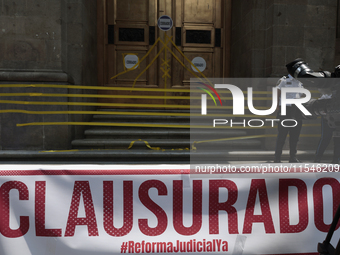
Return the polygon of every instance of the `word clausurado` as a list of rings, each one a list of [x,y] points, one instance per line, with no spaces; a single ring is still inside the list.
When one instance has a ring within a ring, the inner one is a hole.
[[[74,236],[76,228],[80,226],[87,226],[88,236],[110,235],[114,237],[125,236],[132,232],[137,232],[146,236],[158,236],[172,229],[180,235],[189,236],[194,235],[204,230],[203,224],[208,227],[209,235],[216,235],[226,231],[230,234],[252,234],[254,224],[261,224],[266,234],[281,233],[300,233],[311,225],[321,232],[327,232],[330,226],[323,217],[315,217],[323,214],[325,205],[323,188],[328,185],[332,190],[331,195],[333,202],[333,215],[339,202],[340,188],[340,182],[334,178],[322,178],[315,180],[311,186],[301,179],[295,178],[277,180],[278,196],[273,202],[268,191],[266,179],[249,179],[249,193],[239,192],[238,182],[228,179],[199,179],[191,180],[190,188],[185,186],[183,180],[176,180],[166,181],[159,179],[151,179],[142,181],[124,180],[116,181],[105,179],[99,180],[95,185],[88,180],[75,181],[69,184],[68,195],[59,206],[66,208],[65,213],[59,213],[52,217],[62,218],[65,225],[52,228],[47,227],[46,220],[50,214],[58,211],[53,203],[54,199],[49,190],[49,181],[34,181],[30,186],[23,181],[10,180],[3,183],[0,188],[0,234],[8,238],[17,238],[35,230],[35,235],[49,237]],[[18,211],[18,226],[11,225],[10,220],[12,213],[10,203],[24,203],[28,200],[34,216],[27,216],[24,211]],[[291,199],[298,201],[297,210],[297,222],[291,223],[291,219],[289,204]],[[115,196],[123,197],[121,213],[115,214]],[[298,193],[294,197],[288,196],[290,188],[296,189]],[[184,205],[184,198],[189,195],[194,202]],[[189,222],[185,211],[189,205],[191,213]],[[120,192],[114,194],[115,185],[119,186]],[[255,205],[260,207],[261,213],[254,211]],[[117,226],[116,219],[123,219],[122,224]],[[146,210],[147,214],[140,214],[135,211]],[[220,221],[227,225],[222,230]],[[278,215],[272,212],[278,208]],[[79,215],[80,211],[84,211],[84,215]],[[34,226],[30,226],[30,222],[35,222]],[[228,194],[227,198],[223,197],[224,193]]]

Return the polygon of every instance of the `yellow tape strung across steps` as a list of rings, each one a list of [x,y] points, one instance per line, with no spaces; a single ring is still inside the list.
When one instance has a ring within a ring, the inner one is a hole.
[[[141,88],[121,87],[117,87],[97,86],[93,86],[71,85],[66,85],[44,84],[0,84],[0,88],[7,88],[11,87],[16,88],[20,87],[23,88],[62,88],[73,89],[96,90],[119,91],[128,91],[151,92],[189,92],[187,93],[193,92],[198,93],[202,91],[198,89],[179,89],[173,88],[173,89],[151,88]],[[265,94],[269,95],[273,93],[270,91],[253,91],[253,94]],[[231,94],[230,90],[226,90],[221,93],[226,93]],[[318,91],[311,91],[311,93],[321,93]],[[244,94],[247,94],[247,91],[243,91]]]
[[[128,149],[128,150],[132,148],[135,142],[140,141],[144,142],[147,148],[151,149],[152,150],[157,150],[166,151],[164,150],[159,147],[151,147],[148,142],[140,139],[138,139],[133,141],[132,141],[127,149]]]
[[[124,150],[130,150],[136,142],[141,141],[139,142],[144,142],[147,148],[152,149],[150,150],[164,151],[185,150],[190,150],[189,148],[185,148],[167,149],[163,149],[159,147],[152,147],[147,140],[138,139],[137,140],[131,141],[131,142],[127,149]],[[43,151],[39,151],[39,153],[45,153],[64,152],[71,152],[88,151],[100,151],[117,150],[121,150],[119,149],[96,149],[84,150],[74,149],[72,150],[55,150]]]
[[[200,90],[180,89],[173,89],[151,88],[142,88],[120,87],[98,86],[93,86],[71,85],[65,85],[45,84],[0,84],[0,88],[16,87],[31,88],[29,87],[36,88],[59,88],[74,89],[95,90],[119,91],[129,91],[150,92],[165,92],[163,91],[170,92],[187,92],[189,93],[194,91],[195,92],[200,92]]]
[[[196,150],[195,144],[205,143],[210,142],[234,140],[250,139],[259,138],[265,138],[274,137],[278,136],[273,134],[271,135],[262,135],[250,136],[236,137],[221,139],[208,140],[198,141],[193,142],[192,146],[192,150]],[[133,141],[132,141],[126,150],[128,150],[132,148],[135,143],[135,142],[140,141],[145,143],[146,147],[152,150],[165,151],[170,150],[174,151],[175,150],[191,150],[188,148],[166,149],[163,149],[159,147],[152,147],[146,140],[138,139]],[[116,150],[120,150],[118,149],[93,149],[85,150],[73,149],[71,150],[55,150],[43,151],[39,151],[39,153],[45,153],[66,152],[70,152],[89,151],[103,151]],[[311,135],[303,134],[299,136],[302,137],[321,137],[321,135],[317,135],[309,134]]]
[[[83,106],[111,106],[132,107],[137,107],[165,108],[172,108],[193,109],[199,109],[202,107],[199,105],[192,106],[188,105],[174,105],[152,104],[137,104],[115,103],[105,103],[83,102],[50,102],[28,101],[24,101],[4,100],[0,100],[0,104],[12,104],[33,105],[62,105]],[[231,106],[209,106],[209,109],[233,109],[233,107]],[[266,109],[269,107],[255,107],[258,109]],[[245,109],[249,109],[246,106]]]
[[[154,147],[150,146],[150,145],[146,140],[138,139],[133,141],[132,141],[129,146],[128,149],[128,150],[132,148],[135,143],[135,142],[140,141],[145,143],[146,147],[152,150],[162,151],[171,150],[190,150],[189,148],[185,148],[171,149],[163,149],[159,147]]]
[[[29,101],[20,101],[4,100],[0,100],[0,103],[7,104],[13,104],[34,105],[62,105],[83,106],[112,106],[133,107],[142,107],[165,108],[177,108],[190,109],[190,106],[191,105],[170,105],[150,104],[133,104],[113,103],[105,103],[85,102],[49,102]],[[201,106],[191,106],[193,108],[197,108],[198,110]]]
[[[135,143],[136,142],[141,141],[142,143],[143,141],[147,148],[148,148],[152,150],[163,151],[167,151],[172,150],[170,151],[179,150],[190,150],[189,148],[185,148],[169,149],[163,149],[159,147],[152,147],[146,140],[138,139],[137,140],[131,141],[131,142],[127,149],[124,150],[128,150],[132,148]],[[118,150],[122,150],[120,149],[95,149],[85,150],[73,149],[71,150],[55,150],[43,151],[39,151],[39,153],[44,153],[67,152],[71,152],[88,151],[101,151]]]
[[[198,117],[202,116],[201,114],[179,113],[161,113],[133,112],[121,112],[107,111],[109,112],[103,111],[50,111],[32,111],[16,109],[9,109],[5,110],[0,110],[0,113],[16,113],[31,114],[35,114],[39,115],[40,114],[81,114],[102,115],[129,115],[150,116],[177,116]],[[211,117],[209,116],[222,117],[235,117],[235,115],[231,114],[208,114],[204,116],[206,116]],[[249,115],[245,114],[247,115],[242,115],[242,117],[253,117],[253,115]],[[268,118],[275,118],[275,116],[265,116]]]
[[[74,149],[70,150],[53,150],[43,151],[39,151],[39,153],[47,153],[62,152],[78,152],[81,150],[77,149]]]
[[[131,123],[119,123],[97,122],[32,122],[30,123],[25,123],[17,124],[15,125],[19,127],[28,126],[32,126],[53,125],[55,126],[60,125],[73,125],[94,126],[113,126],[134,127],[155,127],[176,128],[193,128],[212,129],[223,129],[221,128],[228,129],[265,129],[274,128],[270,126],[256,127],[246,127],[232,126],[234,127],[219,126],[212,128],[212,126],[196,125],[182,125],[160,124],[147,124],[137,123],[139,124]],[[302,126],[320,126],[320,124],[305,124]]]
[[[103,123],[95,122],[34,122],[30,123],[17,124],[15,125],[19,127],[28,126],[51,125],[73,125],[94,126],[112,126],[133,127],[157,127],[182,128],[190,128],[190,125],[178,125],[158,124],[144,124],[140,123],[136,124],[132,123],[117,123],[101,122]]]
[[[87,94],[62,94],[54,93],[56,94],[46,93],[0,93],[0,97],[20,96],[39,97],[60,97],[81,98],[114,98],[131,99],[135,98],[144,99],[182,99],[201,100],[201,97],[179,96],[161,96],[139,95],[109,95]],[[272,100],[271,98],[265,97],[255,97],[254,96],[253,101],[260,100]],[[234,98],[230,97],[221,97],[221,99],[226,100],[231,100]],[[247,97],[245,97],[245,100],[247,100]],[[208,98],[209,101],[212,98]]]

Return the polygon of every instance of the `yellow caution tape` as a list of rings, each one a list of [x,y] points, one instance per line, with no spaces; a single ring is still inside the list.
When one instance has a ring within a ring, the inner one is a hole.
[[[60,88],[73,89],[96,90],[121,91],[129,91],[152,92],[186,92],[190,93],[191,92],[195,92],[199,93],[201,91],[198,89],[184,89],[186,88],[181,89],[173,88],[169,89],[155,88],[142,88],[120,87],[98,86],[94,86],[72,85],[65,85],[45,84],[0,84],[0,88],[6,88],[10,87],[17,88],[19,87],[24,88]],[[273,93],[270,91],[253,91],[253,94],[267,94],[269,95]],[[231,94],[232,93],[228,90],[224,90],[220,92],[223,93],[227,93]],[[311,93],[321,93],[318,91],[311,91]],[[247,91],[243,91],[244,94],[247,94]]]
[[[197,75],[184,64],[171,50],[168,46],[161,41],[166,49],[168,49],[174,58],[188,71],[194,76],[202,82],[205,83],[205,81]],[[213,86],[211,82],[205,76],[205,75],[200,72],[195,65],[192,64],[192,63],[184,54],[179,51],[182,56],[184,56],[184,57],[193,67],[197,69],[199,73],[203,76],[210,85]]]
[[[22,96],[37,97],[60,97],[81,98],[112,98],[131,99],[135,98],[146,99],[182,99],[201,100],[201,97],[197,96],[198,97],[188,96],[162,96],[140,95],[109,95],[87,94],[61,94],[57,93],[53,94],[49,93],[0,93],[0,97]],[[272,100],[271,98],[265,97],[255,97],[254,96],[253,101],[258,100]],[[230,97],[221,97],[221,99],[226,100],[231,100],[234,98]],[[247,100],[247,97],[245,97],[245,100]],[[208,98],[209,101],[212,98]]]
[[[145,142],[143,143],[147,146],[146,147],[152,150],[162,151],[173,150],[171,151],[178,150],[190,150],[189,148],[185,148],[167,149],[163,149],[159,147],[152,147],[147,140],[138,139],[133,141],[132,141],[126,150],[128,150],[132,148],[135,143],[136,142],[140,141],[141,142]],[[48,153],[65,152],[71,152],[88,151],[99,151],[106,150],[104,151],[111,150],[120,150],[118,149],[92,149],[86,150],[72,149],[70,150],[53,150],[43,151],[39,151],[39,153]]]
[[[197,144],[212,142],[226,141],[237,140],[247,139],[262,138],[275,137],[278,135],[274,134],[269,134],[265,135],[257,135],[249,136],[235,137],[219,139],[206,140],[198,141],[194,141],[192,144],[192,150],[197,150],[197,147],[194,145]],[[152,147],[147,140],[138,139],[137,140],[131,141],[130,145],[128,146],[127,150],[131,149],[135,143],[135,142],[139,141],[144,142],[147,148],[151,149],[152,150],[162,151],[173,150],[191,150],[188,148],[166,149],[163,149],[159,147]],[[66,152],[71,152],[86,151],[90,151],[115,150],[119,150],[117,149],[93,149],[85,150],[74,149],[70,150],[57,150],[39,151],[39,153],[45,153]],[[302,137],[321,137],[321,135],[311,134],[303,134],[299,136]]]
[[[175,105],[153,104],[139,104],[117,103],[106,103],[84,102],[50,102],[30,101],[26,101],[4,100],[0,100],[0,103],[7,104],[13,104],[34,105],[62,105],[83,106],[104,106],[117,107],[115,106],[122,107],[143,107],[149,108],[147,107],[156,108],[172,108],[193,109],[199,109],[202,107],[199,105]],[[233,109],[233,107],[231,106],[208,106],[209,109]],[[269,107],[262,107],[258,106],[257,109],[266,109]],[[245,109],[249,109],[246,106]]]
[[[163,79],[164,77],[164,87],[166,90],[167,86],[167,78],[171,78],[170,74],[168,73],[171,69],[169,64],[168,63],[169,60],[170,62],[170,58],[168,61],[167,57],[167,51],[165,48],[164,53],[164,57],[163,61],[162,66],[164,65],[164,69],[162,68],[160,68],[164,73],[162,77]],[[168,39],[166,30],[165,33],[165,38]],[[164,99],[164,104],[166,104],[166,99]],[[166,92],[164,92],[164,96],[166,96]]]
[[[164,151],[166,150],[159,148],[161,147],[151,147],[147,141],[139,139],[132,141],[127,149],[128,149],[128,150],[132,148],[135,142],[140,141],[145,143],[146,147],[148,147],[150,149],[155,150],[159,150]]]
[[[4,100],[0,100],[0,103],[9,104],[13,104],[34,105],[62,105],[83,106],[110,106],[141,107],[150,107],[161,108],[165,107],[170,108],[179,108],[190,109],[190,105],[170,105],[150,104],[132,104],[112,103],[105,103],[85,102],[49,102],[29,101],[22,101]],[[191,106],[191,108],[198,108],[201,106]]]
[[[212,126],[198,125],[185,125],[163,124],[154,124],[132,123],[120,123],[98,122],[32,122],[30,123],[26,123],[16,124],[16,126],[20,127],[29,126],[52,125],[56,126],[59,125],[72,125],[95,126],[112,126],[135,127],[156,127],[181,128],[185,128],[189,129],[190,128],[213,129],[223,129],[221,128],[228,129],[269,129],[274,127],[268,126],[256,127],[252,127],[246,126],[248,127],[236,126],[231,127],[229,126],[218,126],[213,128]],[[302,125],[305,127],[309,126],[310,127],[314,126],[316,127],[321,125],[319,124],[306,124]]]
[[[53,150],[43,151],[39,151],[39,153],[46,153],[61,152],[77,152],[80,150],[76,149],[72,149],[74,150]]]
[[[139,74],[138,74],[133,83],[132,87],[133,89],[135,85],[140,76],[147,70],[149,69],[151,65],[155,62],[161,53],[165,48],[165,44],[156,55],[150,62],[143,71]],[[159,40],[158,41],[162,42],[164,45],[164,42],[159,38],[158,38]],[[148,52],[148,53],[151,52],[151,48]],[[166,43],[168,43],[168,39],[167,38]],[[170,39],[171,40],[172,36]]]
[[[81,114],[102,115],[128,115],[149,116],[176,116],[195,117],[199,117],[203,116],[201,114],[187,113],[166,113],[158,112],[160,113],[154,112],[125,112],[105,111],[101,111],[103,112],[97,111],[32,111],[17,109],[7,109],[5,110],[0,110],[0,113],[19,113],[36,115],[47,114]],[[208,114],[204,116],[211,117],[236,117],[232,114]],[[255,116],[248,114],[244,114],[246,115],[242,115],[242,117],[253,117]],[[266,116],[266,118],[275,118],[275,116]]]
[[[27,123],[17,124],[15,125],[19,127],[28,126],[51,125],[74,125],[95,126],[113,126],[134,127],[160,127],[179,128],[190,128],[190,125],[178,125],[158,124],[144,124],[140,123],[136,124],[130,123],[110,123],[102,122],[104,123],[90,122],[33,122],[31,123]],[[209,126],[198,126],[202,128],[206,127],[207,128]]]
[[[138,66],[151,52],[155,47],[159,41],[160,39],[159,37],[150,49],[146,54],[146,55],[143,56],[134,66],[129,69],[122,72],[110,78],[113,79],[117,77],[130,71],[134,70],[134,68]]]
[[[210,80],[195,66],[176,45],[171,39],[171,42],[174,48],[181,54],[183,58],[189,62],[191,66],[195,68],[195,69],[201,76],[205,78],[206,81],[212,86],[213,86]],[[172,51],[171,52],[171,53],[176,60],[181,63],[182,66],[186,69],[193,75],[197,78],[202,81],[202,79],[201,79],[193,72],[182,63]]]
[[[169,113],[141,112],[129,112],[101,111],[103,112],[95,111],[32,111],[17,109],[7,109],[5,110],[0,110],[0,113],[13,113],[34,114],[38,115],[41,114],[81,114],[102,115],[128,115],[149,116],[179,116],[194,117],[198,117],[202,116],[201,114],[179,113]],[[206,116],[211,117],[209,116],[222,117],[236,117],[232,114],[208,114],[204,116]],[[242,117],[253,117],[253,115],[249,115],[245,114],[247,115],[242,115]],[[269,118],[275,118],[275,116],[266,116]]]
[[[146,140],[138,139],[133,141],[132,141],[129,146],[128,149],[128,150],[132,148],[135,142],[140,141],[145,143],[146,147],[152,150],[164,151],[168,150],[166,149],[163,149],[159,147],[154,147],[150,146],[150,145]],[[169,150],[191,150],[188,148],[178,148],[176,149],[168,149]]]
[[[44,84],[0,84],[0,88],[16,87],[17,89],[18,87],[25,88],[56,88],[75,89],[94,90],[98,90],[119,91],[132,91],[153,92],[165,92],[163,91],[172,92],[199,92],[199,90],[181,89],[173,89],[151,88],[141,88],[121,87],[99,86],[94,86],[72,85],[66,85]]]
[[[105,103],[85,102],[49,102],[29,101],[20,101],[4,100],[0,100],[0,103],[9,104],[13,104],[34,105],[62,105],[83,106],[111,106],[132,107],[142,107],[167,108],[181,108],[185,109],[196,108],[200,108],[200,106],[180,105],[173,105],[153,104],[133,104],[113,103]]]

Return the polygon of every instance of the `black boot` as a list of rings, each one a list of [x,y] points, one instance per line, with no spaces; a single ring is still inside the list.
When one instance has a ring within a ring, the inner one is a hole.
[[[292,156],[294,157],[290,157],[289,162],[290,163],[303,163],[301,161],[296,158],[296,156]]]
[[[340,164],[339,159],[337,158],[333,158],[332,162],[330,163],[333,164]]]
[[[340,137],[335,137],[333,138],[334,140],[334,150],[332,164],[339,164],[340,162],[339,163],[340,157]]]
[[[316,163],[320,163],[321,162],[321,158],[317,157],[315,157],[313,162]]]
[[[281,163],[280,157],[275,157],[274,162],[275,163]]]

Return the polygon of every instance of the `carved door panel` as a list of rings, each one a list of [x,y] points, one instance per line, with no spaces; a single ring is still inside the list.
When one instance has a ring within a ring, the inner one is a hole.
[[[99,85],[109,86],[123,89],[102,92],[111,95],[118,95],[122,98],[102,99],[101,102],[111,102],[129,104],[135,103],[160,104],[188,104],[189,100],[165,99],[161,96],[168,96],[189,95],[188,91],[182,94],[179,89],[189,89],[190,77],[223,77],[224,56],[223,39],[225,35],[222,24],[225,24],[223,17],[227,9],[225,5],[229,0],[145,0],[103,0],[104,19],[103,67],[103,75]],[[166,14],[173,19],[173,27],[168,31],[163,31],[156,26],[158,18]],[[123,90],[131,87],[153,89],[148,91],[139,91]],[[200,72],[191,66],[190,62],[194,63]],[[167,48],[163,48],[164,44],[161,42],[166,42]],[[150,98],[140,98],[141,94]],[[162,41],[153,46],[158,39]],[[162,89],[171,89],[165,93]],[[138,66],[135,64],[140,61]]]
[[[203,1],[191,0],[175,0],[174,10],[175,26],[173,33],[176,45],[183,55],[176,51],[176,55],[183,63],[185,67],[178,61],[172,61],[172,71],[173,75],[172,84],[173,87],[188,87],[190,83],[190,78],[205,77],[223,77],[223,59],[222,36],[224,36],[222,25],[223,21],[222,16],[225,12],[224,4],[229,1],[222,2],[221,0],[207,0]],[[200,71],[199,73],[192,65],[193,63]],[[175,102],[169,99],[170,104]]]
[[[157,66],[153,65],[147,68],[150,61],[154,56],[156,51],[154,50],[137,66],[138,62],[143,59],[155,42],[155,25],[157,21],[156,4],[157,0],[106,0],[105,5],[107,41],[104,48],[104,66],[105,70],[104,75],[104,85],[112,87],[129,88],[134,84],[135,89],[143,87],[157,88]],[[139,103],[163,103],[158,99],[154,100],[135,98],[137,96],[153,94],[155,97],[161,93],[153,92],[144,92],[124,90],[113,90],[102,92],[114,96],[118,96],[121,98],[107,99],[102,99],[101,102],[132,104]]]

